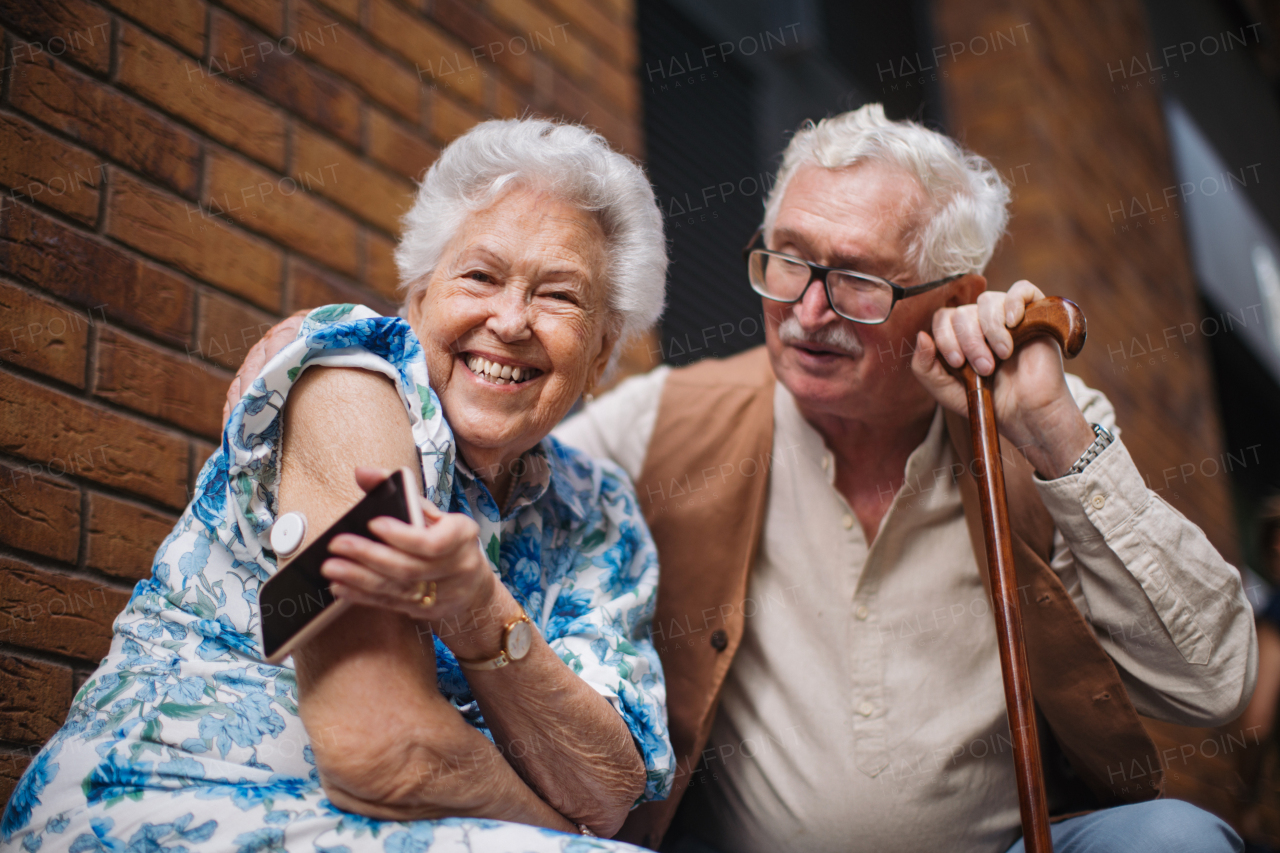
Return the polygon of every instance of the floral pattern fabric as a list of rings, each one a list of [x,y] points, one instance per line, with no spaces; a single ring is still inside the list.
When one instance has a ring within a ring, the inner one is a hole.
[[[297,678],[290,659],[278,667],[263,661],[257,593],[276,568],[268,534],[276,516],[282,412],[287,393],[303,369],[315,365],[358,367],[382,373],[393,381],[409,413],[428,500],[477,519],[492,567],[563,661],[611,702],[626,722],[644,756],[648,782],[640,801],[665,797],[675,769],[665,721],[665,690],[659,662],[648,636],[657,584],[656,552],[625,473],[548,438],[525,455],[504,514],[483,485],[455,456],[453,437],[428,381],[421,346],[404,320],[377,315],[361,305],[318,308],[307,317],[297,339],[270,361],[231,415],[220,447],[200,472],[194,499],[157,553],[151,577],[139,583],[115,625],[110,653],[77,693],[65,724],[26,769],[0,822],[0,849],[178,853],[280,851],[416,853],[431,850],[549,851],[635,848],[506,822],[462,818],[409,822],[379,821],[340,811],[324,797],[307,733],[297,715]],[[474,726],[489,734],[455,658],[436,638],[439,689]]]

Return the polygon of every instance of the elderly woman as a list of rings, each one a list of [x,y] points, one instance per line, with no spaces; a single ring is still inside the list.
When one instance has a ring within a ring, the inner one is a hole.
[[[67,722],[21,778],[0,826],[6,848],[139,851],[380,850],[560,850],[584,843],[576,833],[611,835],[636,802],[665,796],[673,773],[660,665],[648,638],[657,571],[654,547],[625,475],[547,437],[550,430],[605,372],[620,343],[660,314],[666,261],[659,214],[642,170],[581,127],[530,120],[482,123],[448,147],[424,180],[396,257],[407,292],[403,321],[345,304],[311,312],[296,339],[269,362],[231,414],[220,450],[205,464],[192,502],[117,621],[110,654],[77,694]],[[421,473],[425,527],[382,518],[371,525],[380,542],[346,534],[333,540],[323,571],[336,595],[354,604],[280,667],[262,660],[257,591],[277,568],[268,533],[280,514],[302,511],[312,541],[393,467]],[[527,652],[508,643],[516,625],[535,626]]]

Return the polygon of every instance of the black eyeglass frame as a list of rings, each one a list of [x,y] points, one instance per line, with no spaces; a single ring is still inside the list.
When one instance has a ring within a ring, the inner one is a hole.
[[[754,292],[767,299],[784,304],[795,304],[801,301],[814,281],[821,279],[829,305],[837,315],[852,322],[868,325],[878,325],[887,321],[898,301],[936,289],[967,274],[959,273],[930,282],[909,287],[904,287],[884,278],[851,270],[820,265],[792,255],[767,249],[757,245],[762,240],[763,226],[756,230],[742,252],[744,261],[748,264],[748,281]],[[894,297],[883,319],[877,320],[858,319],[843,313],[836,307],[828,277],[830,272],[838,272],[882,284],[890,288]],[[750,281],[749,265],[751,257],[756,251],[768,256],[774,256],[806,265],[810,271],[810,278],[795,299],[785,299],[763,292]]]

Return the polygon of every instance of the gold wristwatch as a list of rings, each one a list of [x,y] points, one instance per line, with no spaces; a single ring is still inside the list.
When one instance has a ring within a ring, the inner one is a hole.
[[[459,665],[465,670],[484,671],[497,669],[524,658],[530,651],[533,643],[534,631],[532,623],[522,606],[521,615],[505,625],[502,637],[502,649],[496,657],[485,660],[466,660],[457,657]]]

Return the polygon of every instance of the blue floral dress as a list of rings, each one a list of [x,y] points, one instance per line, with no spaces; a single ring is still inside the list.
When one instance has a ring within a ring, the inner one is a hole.
[[[548,851],[635,848],[516,824],[467,818],[409,822],[378,821],[340,811],[326,799],[297,707],[298,691],[292,660],[275,667],[262,660],[257,591],[277,566],[268,535],[276,514],[282,410],[287,393],[302,370],[313,365],[361,367],[392,378],[409,412],[429,500],[475,518],[494,569],[563,661],[618,709],[643,753],[648,779],[641,801],[665,797],[671,787],[674,766],[665,721],[665,690],[659,662],[648,636],[657,584],[656,550],[622,470],[547,439],[521,458],[525,464],[503,515],[486,489],[456,458],[452,435],[428,382],[421,346],[404,320],[379,316],[362,306],[340,305],[312,311],[295,341],[273,358],[231,415],[221,446],[200,473],[194,499],[155,557],[152,577],[139,583],[115,625],[111,652],[74,698],[66,723],[32,762],[15,789],[0,824],[0,849],[117,853],[301,851]],[[451,652],[436,639],[439,689],[473,725],[488,734],[482,715]]]

